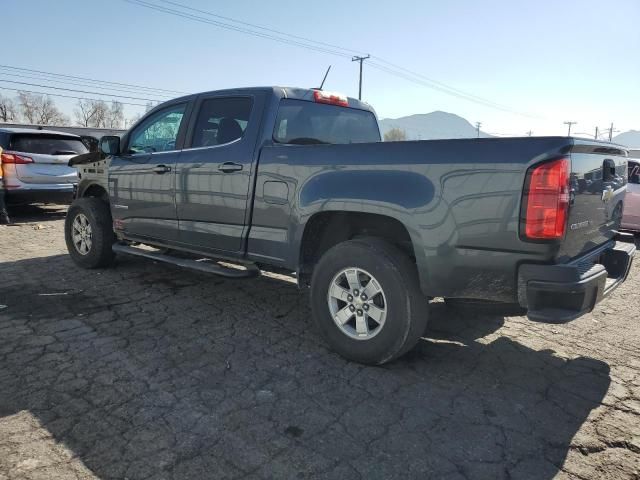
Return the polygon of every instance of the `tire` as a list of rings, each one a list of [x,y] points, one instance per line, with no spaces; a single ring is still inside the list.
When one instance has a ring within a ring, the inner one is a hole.
[[[396,247],[382,240],[374,238],[363,238],[343,242],[329,249],[322,257],[313,272],[311,283],[311,305],[314,321],[321,334],[333,350],[349,360],[371,365],[380,365],[396,359],[411,349],[424,333],[428,319],[428,301],[420,290],[417,270],[410,258]],[[357,271],[359,283],[363,290],[374,292],[376,283],[382,291],[371,298],[367,298],[369,315],[375,311],[378,318],[385,318],[381,324],[363,312],[364,305],[353,297],[354,289],[348,286],[347,272],[352,279]],[[343,320],[349,315],[351,306],[356,307],[353,316],[340,327],[334,318],[333,311]],[[339,301],[331,294],[336,292],[347,300]],[[373,288],[367,288],[372,278],[376,281]],[[344,297],[345,291],[350,292],[350,297]],[[334,284],[340,288],[332,291]]]
[[[68,251],[71,257],[76,264],[84,268],[91,269],[109,266],[113,262],[115,255],[111,249],[116,240],[112,225],[112,219],[109,206],[105,201],[91,197],[76,199],[69,208],[65,221],[65,239]],[[77,243],[78,235],[84,235],[85,245]],[[79,225],[83,229],[82,233],[77,229]]]

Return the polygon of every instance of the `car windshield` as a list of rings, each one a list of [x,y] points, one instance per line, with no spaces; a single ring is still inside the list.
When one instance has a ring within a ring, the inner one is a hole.
[[[11,140],[10,150],[27,153],[38,154],[58,155],[83,154],[88,152],[87,148],[79,138],[54,135],[38,134],[22,134],[20,135],[14,135]]]
[[[380,142],[380,134],[376,119],[373,113],[369,111],[291,99],[283,99],[280,104],[274,132],[274,140],[279,143],[292,144],[340,144]]]

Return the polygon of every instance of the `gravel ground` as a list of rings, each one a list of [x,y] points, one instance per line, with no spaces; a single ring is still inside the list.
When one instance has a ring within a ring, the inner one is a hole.
[[[63,238],[63,209],[23,209],[14,213],[18,226],[0,226],[0,305],[0,367],[0,479],[103,478],[188,478],[465,479],[640,479],[640,368],[639,340],[640,264],[636,263],[627,282],[592,313],[566,325],[535,324],[523,318],[458,313],[434,301],[428,332],[417,348],[404,358],[380,369],[346,362],[328,350],[311,326],[307,295],[280,274],[249,280],[231,281],[131,258],[122,258],[113,269],[86,272],[75,267],[66,254]]]

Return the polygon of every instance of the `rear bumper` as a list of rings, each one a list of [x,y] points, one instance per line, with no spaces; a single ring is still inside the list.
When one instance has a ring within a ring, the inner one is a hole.
[[[33,188],[5,189],[5,199],[8,204],[50,203],[63,204],[70,204],[73,199],[74,185],[69,184],[61,187],[51,188]]]
[[[518,271],[518,300],[521,306],[528,309],[527,315],[531,320],[552,323],[565,323],[591,311],[597,304],[625,280],[630,269],[636,250],[635,243],[623,241],[611,241],[594,251],[567,264],[555,265],[523,264]]]

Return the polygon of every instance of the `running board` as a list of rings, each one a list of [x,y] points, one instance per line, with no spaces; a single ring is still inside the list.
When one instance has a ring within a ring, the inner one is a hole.
[[[112,246],[112,250],[117,253],[136,256],[171,264],[180,267],[235,279],[256,277],[260,274],[260,270],[254,265],[242,265],[245,269],[228,268],[212,262],[207,262],[205,259],[201,260],[197,260],[173,257],[169,255],[117,243]]]

